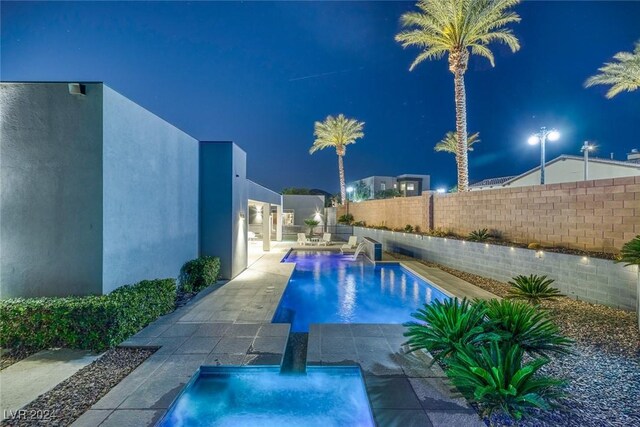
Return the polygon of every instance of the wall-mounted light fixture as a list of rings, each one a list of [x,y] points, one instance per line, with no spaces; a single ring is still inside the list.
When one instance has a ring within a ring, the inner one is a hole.
[[[84,84],[76,83],[69,83],[68,86],[69,93],[73,95],[85,96],[86,94],[86,87]]]
[[[245,214],[242,210],[239,214],[239,219],[242,221],[246,220],[245,219]]]

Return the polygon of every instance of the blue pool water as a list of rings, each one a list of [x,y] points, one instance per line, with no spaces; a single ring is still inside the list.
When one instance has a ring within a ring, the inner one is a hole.
[[[425,303],[449,298],[446,294],[397,264],[380,264],[376,266],[361,256],[354,262],[353,255],[318,251],[295,251],[290,253],[284,261],[297,263],[273,320],[274,323],[291,323],[292,332],[307,332],[311,323],[392,323],[399,324],[411,320],[410,314]]]
[[[229,427],[257,426],[264,427],[301,426],[310,427],[375,426],[360,371],[358,367],[309,367],[306,374],[294,375],[280,374],[280,367],[208,367],[204,366],[173,404],[159,425],[165,427],[171,426],[184,427],[208,426]]]

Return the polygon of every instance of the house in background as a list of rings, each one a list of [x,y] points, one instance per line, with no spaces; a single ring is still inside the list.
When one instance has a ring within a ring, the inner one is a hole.
[[[397,190],[401,196],[408,197],[421,195],[423,191],[428,191],[430,188],[430,176],[421,174],[403,174],[396,176],[372,176],[350,182],[346,185],[355,189],[359,185],[364,188],[368,188],[368,197],[357,197],[360,199],[373,199],[381,192],[392,190]]]
[[[0,179],[2,183],[0,195],[0,253],[0,298],[48,296],[93,295],[108,293],[120,286],[146,279],[176,277],[183,263],[200,255],[220,256],[222,278],[233,278],[246,268],[248,256],[246,217],[249,201],[281,210],[281,195],[246,179],[246,153],[232,142],[205,142],[199,141],[100,82],[84,83],[52,83],[2,82],[0,86]],[[265,239],[263,246],[268,249],[269,240]]]
[[[545,184],[550,184],[591,180],[636,176],[640,176],[640,152],[633,150],[627,156],[627,160],[623,161],[590,157],[587,164],[587,174],[585,178],[585,166],[584,157],[580,156],[562,155],[550,161],[545,164]],[[480,181],[469,186],[470,191],[484,190],[498,188],[538,185],[540,181],[540,165],[520,175],[487,179]]]

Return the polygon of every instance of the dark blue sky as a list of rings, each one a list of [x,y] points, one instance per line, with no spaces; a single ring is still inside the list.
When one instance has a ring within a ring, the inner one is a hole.
[[[454,156],[433,151],[433,146],[454,124],[453,83],[445,60],[425,63],[410,73],[407,68],[418,51],[404,50],[394,41],[400,15],[413,7],[413,2],[123,3],[1,3],[1,80],[84,80],[101,81],[200,140],[233,140],[248,152],[249,177],[277,190],[287,186],[303,186],[338,191],[337,157],[327,150],[309,156],[314,121],[339,112],[366,122],[364,139],[349,148],[345,162],[347,180],[378,174],[431,173],[433,187],[456,184]],[[612,151],[619,160],[632,148],[640,146],[640,92],[622,94],[612,100],[604,99],[605,88],[583,89],[583,81],[619,50],[630,51],[640,36],[640,2],[532,2],[517,7],[523,21],[513,27],[523,46],[515,55],[502,46],[495,47],[497,68],[491,68],[484,59],[472,58],[466,78],[469,132],[480,131],[482,141],[470,157],[471,180],[519,173],[539,164],[539,148],[526,145],[528,133],[543,125],[560,128],[563,139],[548,146],[548,159],[561,154],[577,154],[584,138],[599,142],[599,155],[607,158]]]

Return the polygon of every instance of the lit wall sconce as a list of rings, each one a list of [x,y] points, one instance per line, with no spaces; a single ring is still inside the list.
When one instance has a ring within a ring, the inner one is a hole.
[[[78,83],[69,83],[68,86],[69,93],[72,95],[85,96],[86,94],[86,86],[82,84]]]
[[[542,258],[544,254],[543,251],[539,250],[541,251],[536,251],[535,255],[537,259],[538,258]]]
[[[246,220],[245,219],[245,214],[242,210],[239,214],[239,219],[242,221]]]

